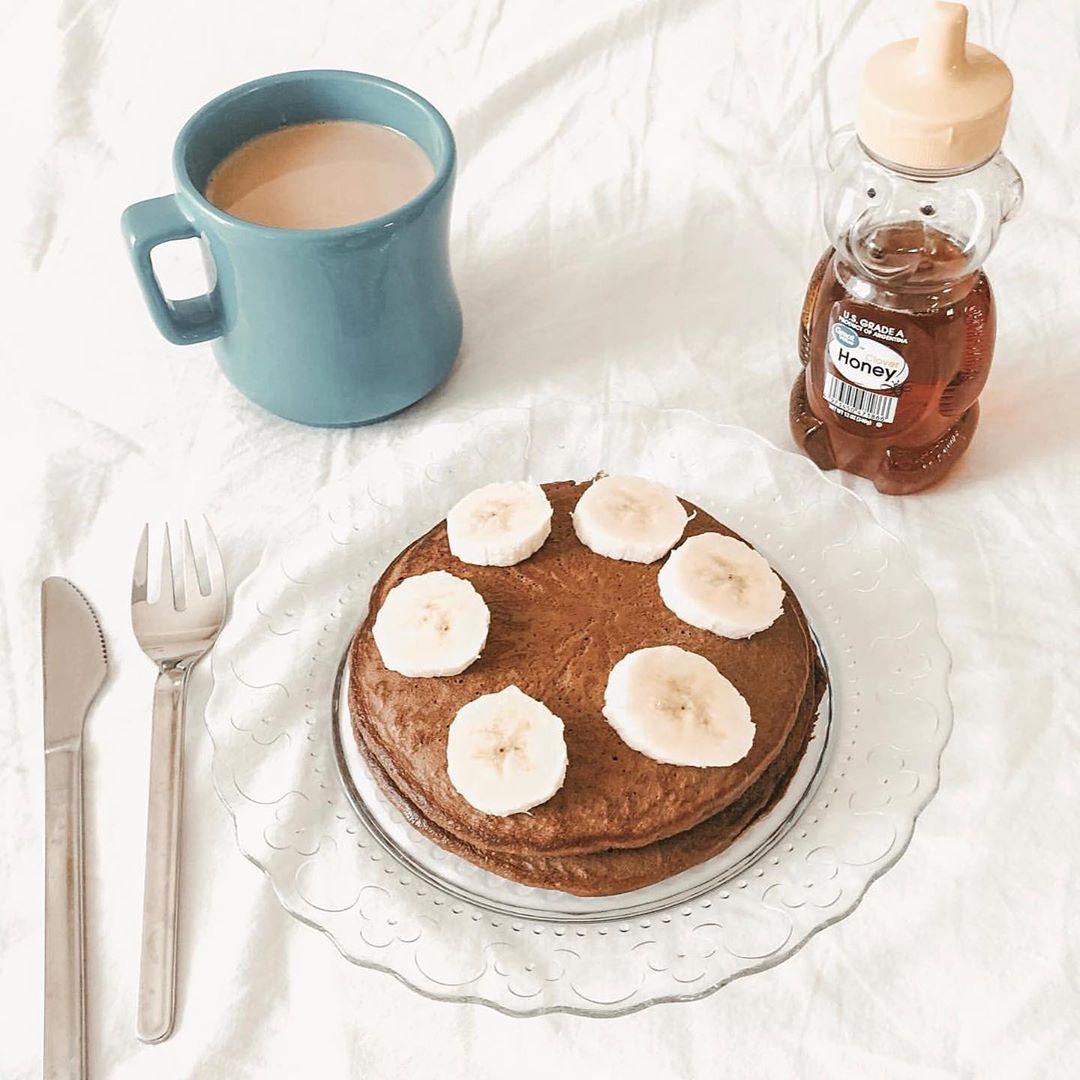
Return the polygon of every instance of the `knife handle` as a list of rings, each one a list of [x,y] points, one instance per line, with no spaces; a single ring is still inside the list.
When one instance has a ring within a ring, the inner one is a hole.
[[[184,702],[188,669],[171,668],[160,671],[154,690],[147,827],[140,974],[136,1036],[145,1043],[161,1042],[172,1033],[175,1014],[175,983],[182,778]]]
[[[82,788],[81,742],[77,741],[48,749],[45,754],[46,801],[45,814],[45,991],[43,1073],[45,1080],[74,1080],[85,1076],[86,1064],[85,1033]]]

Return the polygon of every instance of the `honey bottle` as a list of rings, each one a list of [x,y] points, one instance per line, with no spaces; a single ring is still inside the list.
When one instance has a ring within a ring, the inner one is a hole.
[[[885,494],[910,494],[934,484],[948,472],[970,443],[978,422],[978,398],[988,375],[995,342],[995,309],[990,283],[982,268],[1002,226],[1018,208],[1024,192],[1019,174],[1000,150],[1012,93],[1011,72],[997,56],[966,41],[968,11],[962,4],[933,3],[921,37],[894,43],[873,54],[864,67],[856,127],[836,133],[828,149],[832,174],[824,221],[832,242],[813,271],[800,318],[798,350],[802,367],[790,396],[790,424],[795,440],[821,469],[839,469],[868,478]]]

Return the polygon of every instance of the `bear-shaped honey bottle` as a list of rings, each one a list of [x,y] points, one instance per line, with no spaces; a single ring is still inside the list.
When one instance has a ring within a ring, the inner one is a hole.
[[[999,149],[1012,93],[1012,75],[997,56],[966,42],[967,10],[962,4],[935,2],[921,37],[888,46],[870,58],[864,70],[856,128],[836,134],[830,145],[831,184],[824,219],[832,243],[813,271],[800,318],[798,348],[802,368],[791,392],[791,431],[801,447],[823,470],[836,468],[868,478],[885,494],[907,494],[926,488],[944,476],[968,446],[978,422],[978,398],[988,375],[995,342],[994,299],[982,265],[1023,195],[1019,174]]]

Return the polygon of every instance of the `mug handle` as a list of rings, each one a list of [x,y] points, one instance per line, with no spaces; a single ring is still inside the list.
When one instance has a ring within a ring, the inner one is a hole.
[[[151,253],[156,246],[170,241],[194,238],[199,235],[198,230],[183,213],[173,194],[132,204],[124,212],[121,219],[122,230],[142,293],[157,328],[166,339],[175,344],[193,344],[221,336],[223,332],[221,314],[213,292],[176,301],[166,297],[152,266]]]

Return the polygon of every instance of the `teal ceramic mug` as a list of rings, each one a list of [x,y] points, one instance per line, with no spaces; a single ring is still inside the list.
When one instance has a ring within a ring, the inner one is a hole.
[[[456,158],[454,138],[446,121],[431,104],[405,87],[367,74],[318,69],[272,75],[232,89],[207,104],[188,121],[176,140],[173,156],[176,194],[137,203],[123,212],[122,227],[142,291],[158,330],[172,343],[187,344],[210,340],[225,376],[249,399],[284,418],[317,426],[349,426],[372,422],[400,411],[426,395],[447,376],[461,345],[462,317],[449,265],[449,225]],[[280,229],[239,220],[207,202],[202,193],[213,169],[234,149],[257,135],[288,125],[326,119],[361,119],[395,128],[421,146],[434,166],[434,178],[418,196],[386,215],[345,227],[325,229]],[[162,243],[196,237],[203,239],[212,291],[199,297],[173,301],[165,296],[151,264],[151,251]]]

